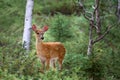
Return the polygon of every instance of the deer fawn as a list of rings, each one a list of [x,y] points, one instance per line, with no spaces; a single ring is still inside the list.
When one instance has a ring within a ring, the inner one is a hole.
[[[54,67],[55,69],[56,65],[55,67],[56,59],[58,61],[59,65],[59,70],[63,69],[62,68],[62,64],[65,54],[65,49],[63,45],[64,44],[62,44],[59,42],[45,42],[41,41],[45,38],[43,37],[44,33],[49,29],[47,28],[49,27],[45,26],[41,29],[37,29],[36,25],[34,25],[33,24],[32,29],[35,33],[36,35],[36,45],[37,55],[40,59],[42,64],[42,69],[43,71],[45,66],[47,70],[48,68],[49,70],[49,66],[52,65],[52,67]]]

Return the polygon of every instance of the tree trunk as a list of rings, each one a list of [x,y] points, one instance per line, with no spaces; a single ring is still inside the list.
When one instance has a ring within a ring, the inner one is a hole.
[[[27,50],[28,52],[29,50],[30,44],[31,32],[32,18],[32,13],[34,2],[34,0],[27,0],[26,8],[25,19],[24,26],[23,39],[23,48]]]
[[[93,42],[93,38],[92,40],[93,37],[92,35],[93,25],[94,23],[92,19],[90,22],[89,35],[89,42],[87,52],[87,54],[89,57],[92,53]]]
[[[92,53],[92,46],[93,48],[92,40],[90,38],[89,41],[87,52],[87,54],[89,57]]]
[[[101,34],[101,23],[100,19],[99,6],[99,0],[95,0],[95,6],[96,8],[95,13],[96,25],[96,31],[99,37]]]

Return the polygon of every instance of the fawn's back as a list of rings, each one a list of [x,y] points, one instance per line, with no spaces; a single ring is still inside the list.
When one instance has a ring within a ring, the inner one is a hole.
[[[63,45],[64,44],[62,44],[59,42],[44,42],[44,43],[37,45],[37,55],[40,56],[47,58],[56,58],[57,57],[63,59],[65,54],[65,49]]]

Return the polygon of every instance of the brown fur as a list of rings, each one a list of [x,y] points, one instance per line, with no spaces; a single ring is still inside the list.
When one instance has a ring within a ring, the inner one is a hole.
[[[40,59],[42,64],[42,71],[44,68],[46,63],[46,69],[49,69],[50,64],[50,62],[55,69],[55,64],[56,58],[59,63],[59,67],[60,71],[62,68],[62,64],[65,54],[65,50],[64,45],[59,42],[43,42],[41,38],[43,38],[43,37],[45,30],[43,29],[39,29],[39,30],[33,27],[34,32],[35,30],[36,36],[36,45],[37,55]]]

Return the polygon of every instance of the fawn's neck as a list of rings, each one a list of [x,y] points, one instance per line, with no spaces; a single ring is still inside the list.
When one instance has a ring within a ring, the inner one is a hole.
[[[41,49],[43,45],[43,41],[36,36],[36,47],[37,49]]]

